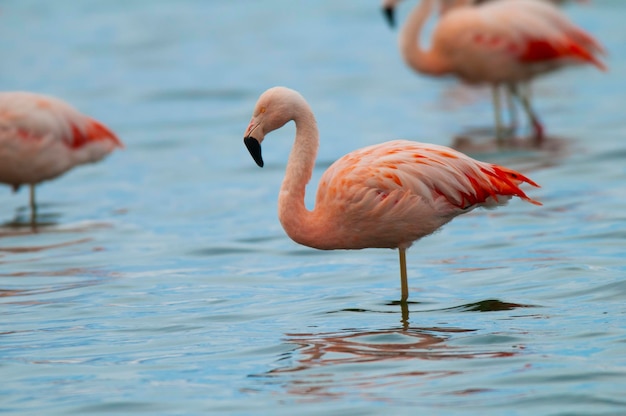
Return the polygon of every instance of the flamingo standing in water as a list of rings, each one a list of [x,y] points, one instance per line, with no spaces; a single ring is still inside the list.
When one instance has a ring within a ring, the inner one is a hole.
[[[499,0],[441,0],[441,14],[445,14],[445,12],[455,7],[463,5],[472,4],[480,4]],[[383,11],[390,25],[393,26],[395,25],[394,13],[394,7],[403,0],[383,0]],[[557,5],[563,5],[571,0],[543,0],[551,3]],[[579,2],[586,2],[589,0],[576,0]]]
[[[0,92],[0,183],[8,184],[16,191],[22,184],[28,184],[30,188],[30,196],[31,218],[34,223],[36,215],[35,185],[43,181],[55,178],[77,165],[99,161],[115,149],[124,146],[113,132],[99,122],[79,112],[67,103],[53,97],[27,92]]]
[[[257,101],[252,118],[244,134],[244,143],[258,166],[263,167],[261,144],[267,134],[293,120],[296,125],[296,137],[287,165],[279,196],[278,207],[279,220],[289,237],[299,244],[323,250],[341,249],[388,248],[399,250],[402,302],[406,303],[408,292],[406,265],[406,250],[417,240],[432,233],[455,217],[478,207],[492,207],[505,204],[513,195],[537,205],[542,205],[527,196],[518,186],[523,183],[539,186],[514,170],[488,163],[478,161],[447,147],[402,140],[392,141],[363,148],[349,153],[332,164],[320,179],[314,210],[310,211],[304,205],[305,188],[311,177],[319,144],[319,136],[315,118],[311,109],[303,97],[296,91],[283,87],[274,87],[264,92]]]
[[[492,86],[492,95],[494,111],[495,121],[497,128],[498,139],[502,139],[501,135],[503,130],[502,126],[500,106],[500,88],[496,86]],[[503,89],[505,95],[511,123],[509,130],[514,131],[517,124],[515,107],[511,93],[508,89]],[[442,14],[453,8],[466,3],[466,0],[442,0]],[[525,82],[518,85],[518,93],[526,95],[526,99],[530,99],[531,88],[529,82]],[[571,1],[572,0],[543,0],[553,4],[562,6]],[[492,1],[500,1],[498,0],[474,0],[472,1],[475,5]],[[575,0],[579,3],[587,2],[590,0]]]
[[[419,42],[421,31],[437,0],[422,0],[410,14],[400,34],[400,51],[406,63],[417,72],[435,76],[453,74],[470,84],[490,83],[496,92],[499,85],[504,85],[521,104],[529,119],[537,142],[541,144],[544,134],[544,128],[532,107],[528,96],[519,93],[518,86],[536,77],[567,66],[583,64],[591,64],[602,70],[607,69],[597,56],[605,52],[602,46],[589,34],[575,25],[556,7],[548,2],[540,0],[500,0],[473,6],[470,0],[457,0],[461,5],[443,14],[437,23],[432,36],[432,47],[424,51]],[[498,139],[503,137],[496,94],[494,92],[494,108],[496,116],[496,127]],[[398,0],[385,0],[383,4],[389,19],[393,21],[393,7]]]

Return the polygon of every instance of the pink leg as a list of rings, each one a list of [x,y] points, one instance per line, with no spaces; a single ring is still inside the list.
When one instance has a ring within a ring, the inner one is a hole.
[[[516,85],[512,83],[509,87],[511,94],[515,96],[521,103],[529,119],[532,126],[534,135],[535,143],[538,145],[542,143],[545,136],[545,130],[542,124],[536,114],[533,110],[528,96],[525,94],[520,94]]]
[[[408,283],[406,265],[406,248],[398,248],[399,252],[400,267],[401,281],[401,303],[406,303],[408,298]]]
[[[532,122],[536,144],[540,144],[543,142],[544,136],[544,128],[541,122],[540,122],[536,119],[535,118]]]

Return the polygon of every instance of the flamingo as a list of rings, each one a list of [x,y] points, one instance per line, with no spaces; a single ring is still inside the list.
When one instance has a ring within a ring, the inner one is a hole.
[[[461,3],[465,3],[465,0],[443,0],[443,8],[449,7],[453,7]],[[566,3],[573,1],[571,0],[542,0],[551,3],[555,5],[562,6]],[[500,1],[498,0],[472,0],[471,3],[476,4],[480,4],[489,2],[494,1]],[[587,2],[589,0],[575,0],[579,3]]]
[[[501,126],[496,128],[498,135],[501,135],[503,129],[502,126],[500,107],[500,88],[494,86],[492,89],[492,97],[494,109],[494,113],[496,126]],[[504,89],[504,93],[506,98],[511,124],[510,130],[514,130],[517,123],[516,118],[516,114],[514,106],[513,98],[509,90]],[[459,6],[459,2],[465,3],[465,0],[442,0],[441,11],[442,14],[446,12],[450,9]],[[525,95],[529,99],[531,90],[528,82],[518,84],[518,92]],[[571,1],[572,0],[543,0],[556,5],[562,6]],[[473,0],[473,4],[479,4],[497,0]],[[579,3],[587,2],[590,0],[575,0]]]
[[[448,147],[402,140],[391,141],[363,148],[349,153],[332,164],[321,177],[313,211],[308,211],[304,204],[305,188],[312,175],[319,144],[319,135],[315,118],[310,106],[298,92],[285,87],[273,87],[264,92],[256,103],[251,120],[244,134],[244,143],[257,165],[263,167],[261,145],[266,135],[293,120],[296,126],[296,136],[288,161],[278,200],[278,217],[287,235],[297,243],[321,250],[344,249],[387,248],[399,250],[401,286],[401,302],[406,303],[408,292],[406,264],[406,250],[417,240],[432,233],[457,216],[478,207],[493,207],[505,204],[513,195],[536,205],[542,204],[527,196],[518,186],[523,183],[538,187],[536,183],[518,172],[501,166],[478,161]]]
[[[502,139],[502,129],[499,114],[496,90],[503,84],[520,103],[531,123],[536,141],[540,144],[544,135],[544,128],[531,105],[529,97],[520,93],[518,86],[536,77],[571,65],[591,64],[604,71],[606,67],[597,56],[604,53],[603,47],[589,34],[575,25],[555,6],[544,0],[501,0],[470,6],[471,0],[459,0],[460,5],[442,15],[434,29],[431,49],[423,50],[419,43],[420,33],[437,0],[422,0],[410,14],[400,34],[400,50],[405,61],[411,68],[420,73],[436,76],[452,74],[471,84],[487,83],[493,85],[497,137]],[[397,0],[384,0],[385,10],[389,20],[393,22],[393,7]]]
[[[75,166],[98,161],[117,148],[122,148],[123,144],[114,133],[101,123],[81,113],[62,100],[49,96],[27,92],[0,92],[0,182],[12,186],[16,192],[21,185],[28,184],[30,188],[30,198],[31,218],[34,223],[36,215],[35,186],[43,181],[58,177]]]

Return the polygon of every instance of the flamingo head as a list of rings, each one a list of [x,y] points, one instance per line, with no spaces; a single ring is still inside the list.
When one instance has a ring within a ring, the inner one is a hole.
[[[396,26],[395,17],[395,5],[393,1],[384,1],[383,4],[382,11],[386,21],[387,21],[388,25],[392,28]]]
[[[396,25],[395,14],[396,6],[403,0],[382,0],[382,11],[385,18],[389,26],[393,29]]]
[[[288,122],[295,119],[306,103],[299,93],[291,89],[284,87],[273,87],[264,92],[259,98],[254,109],[253,115],[244,135],[244,143],[258,166],[263,167],[264,163],[262,157],[261,148],[261,144],[267,134],[282,127]]]

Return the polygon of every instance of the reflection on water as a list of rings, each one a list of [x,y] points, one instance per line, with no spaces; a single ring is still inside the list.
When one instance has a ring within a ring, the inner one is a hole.
[[[419,314],[423,313],[442,312],[485,312],[508,311],[520,308],[530,308],[539,307],[536,305],[529,305],[503,301],[496,299],[488,299],[479,301],[450,307],[430,309],[423,309],[411,311],[411,307],[415,307],[423,304],[422,302],[414,301],[391,301],[385,305],[395,307],[395,310],[373,310],[362,308],[346,308],[339,311],[332,311],[327,313],[345,312],[368,313],[391,313],[396,314],[400,311],[401,317],[400,321],[404,330],[410,330],[410,313],[413,312],[419,318]]]
[[[87,233],[93,231],[112,228],[114,226],[110,223],[100,222],[83,222],[79,223],[58,225],[53,223],[47,223],[38,220],[34,226],[29,222],[17,222],[13,221],[0,225],[0,239],[3,238],[25,236],[37,234],[56,234],[79,233]],[[6,247],[0,249],[1,250],[6,250]],[[50,248],[55,248],[51,246]]]
[[[29,265],[20,267],[16,271],[0,272],[2,283],[0,294],[3,304],[19,304],[24,305],[45,304],[59,301],[47,298],[42,295],[94,286],[116,275],[116,273],[90,268],[74,266],[59,267],[54,261],[42,270],[39,264],[42,260],[60,258],[61,265],[72,261],[62,259],[70,250],[89,253],[102,250],[99,246],[92,246],[95,240],[95,232],[114,228],[111,223],[89,221],[60,225],[45,221],[45,216],[43,222],[40,217],[35,224],[19,221],[14,221],[0,225],[0,265]],[[21,300],[12,300],[17,297]]]
[[[0,278],[13,277],[31,277],[45,278],[38,284],[25,289],[4,289],[0,288],[0,297],[16,297],[47,294],[63,291],[87,287],[101,284],[104,278],[113,276],[108,273],[96,270],[72,269],[66,269],[53,272],[39,273],[30,272],[6,274],[0,274]],[[1,302],[4,304],[37,304],[50,303],[40,300],[31,300],[29,301],[13,301]],[[61,282],[53,280],[54,277],[61,277],[63,278],[72,277],[76,280],[70,282]],[[90,276],[81,280],[77,280],[85,276]],[[47,278],[53,278],[49,281]]]
[[[454,335],[473,333],[474,329],[434,327],[430,328],[396,328],[372,331],[346,330],[341,332],[325,333],[294,333],[286,334],[285,342],[296,346],[292,351],[280,357],[279,363],[289,362],[263,374],[254,377],[267,378],[282,385],[288,393],[297,396],[306,401],[350,395],[357,393],[367,395],[368,390],[389,386],[407,384],[419,384],[431,379],[459,375],[462,371],[452,370],[450,365],[441,366],[433,365],[421,366],[414,363],[406,366],[403,362],[422,360],[426,361],[453,360],[463,360],[513,357],[519,353],[519,349],[515,347],[504,350],[479,350],[450,345],[447,341]],[[469,388],[458,394],[466,394],[485,390]],[[420,367],[424,370],[415,370]]]
[[[491,130],[479,128],[466,130],[455,137],[451,145],[458,150],[465,153],[487,153],[510,152],[529,153],[533,155],[533,158],[544,156],[549,156],[553,158],[557,158],[552,166],[558,165],[557,161],[568,154],[572,144],[575,140],[571,138],[548,136],[545,137],[539,146],[527,137],[511,137],[502,142],[498,142],[493,136]]]
[[[33,210],[29,207],[22,207],[17,210],[15,217],[10,221],[4,224],[4,227],[12,227],[18,229],[29,229],[33,232],[35,232],[42,227],[55,226],[58,222],[62,214],[49,212],[41,214],[39,207],[35,210]]]
[[[10,247],[0,247],[0,252],[15,253],[24,253],[45,251],[47,250],[65,247],[85,243],[92,241],[92,238],[81,238],[83,239],[74,240],[60,243],[45,245],[30,246]],[[18,235],[24,235],[23,233]]]
[[[396,385],[423,383],[428,380],[451,376],[463,376],[462,366],[450,366],[449,360],[495,359],[515,357],[525,348],[520,344],[506,346],[485,344],[468,346],[455,344],[454,338],[472,336],[478,329],[451,327],[411,327],[408,320],[408,306],[406,302],[392,302],[388,305],[403,306],[402,327],[379,330],[367,330],[347,329],[339,332],[295,333],[286,333],[284,342],[295,347],[278,358],[279,367],[254,377],[271,380],[272,384],[279,384],[289,393],[305,401],[314,401],[324,398],[337,398],[357,392],[367,395],[367,390]],[[533,306],[491,299],[442,309],[439,313],[506,311]],[[468,387],[463,389],[450,392],[450,394],[463,395],[485,392],[484,388]],[[449,361],[445,366],[415,364],[416,359],[430,362]],[[370,313],[374,311],[350,308],[349,312]],[[490,337],[482,334],[483,339]]]
[[[444,309],[449,311],[472,312],[486,312],[503,311],[507,311],[520,308],[529,308],[536,307],[536,305],[527,305],[508,302],[504,302],[496,299],[487,299],[489,300],[478,301],[480,302],[471,303]]]
[[[464,358],[472,358],[472,356],[455,350],[446,345],[447,334],[471,332],[471,329],[453,328],[395,328],[385,330],[357,332],[349,331],[337,333],[313,333],[287,334],[286,342],[299,346],[296,350],[300,356],[296,360],[296,364],[270,371],[270,374],[299,371],[331,365],[413,358],[421,359]]]

